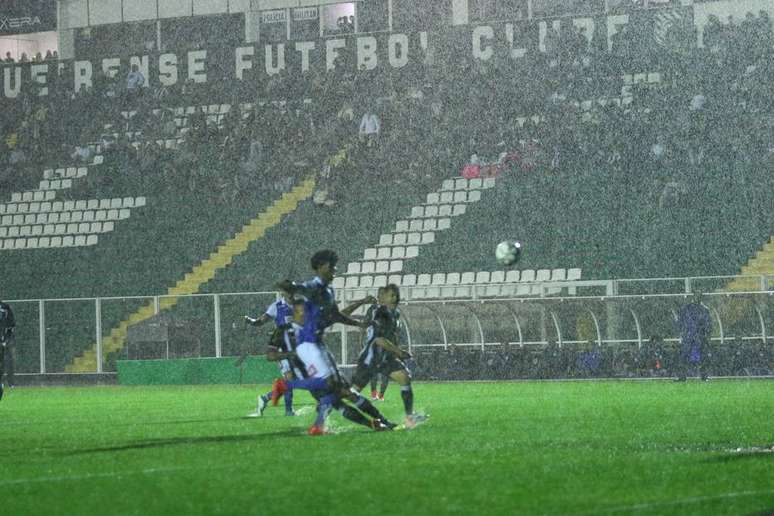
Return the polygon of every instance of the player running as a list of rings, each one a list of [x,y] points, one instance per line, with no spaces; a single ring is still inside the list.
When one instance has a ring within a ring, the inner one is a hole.
[[[319,400],[317,417],[313,425],[309,430],[310,435],[320,435],[324,433],[324,424],[331,410],[342,407],[342,401],[346,400],[352,403],[356,409],[372,418],[372,427],[377,430],[390,429],[394,427],[366,398],[351,391],[348,384],[339,373],[332,356],[323,343],[323,334],[326,329],[336,323],[365,328],[369,323],[356,320],[339,310],[335,300],[335,295],[331,283],[335,275],[338,257],[334,251],[322,250],[314,254],[311,259],[311,266],[316,275],[312,280],[300,284],[285,280],[278,285],[279,289],[291,295],[302,297],[304,304],[303,326],[296,332],[296,356],[303,362],[308,378],[286,381],[280,380],[275,383],[272,393],[275,397],[288,390],[299,389],[309,390]]]
[[[270,338],[267,359],[271,361],[277,361],[282,377],[289,380],[296,378],[290,358],[292,354],[291,340],[293,336],[293,308],[288,301],[291,297],[288,292],[281,291],[279,299],[272,303],[261,316],[255,318],[245,315],[244,319],[247,324],[258,328],[270,321],[274,323],[275,329]],[[257,417],[262,416],[269,401],[272,397],[272,390],[267,393],[257,397],[256,411],[248,415],[248,417]],[[293,400],[292,389],[284,392],[285,416],[295,416],[292,406]],[[277,405],[276,397],[272,404]]]
[[[404,407],[406,428],[412,428],[426,420],[428,416],[413,412],[413,392],[410,373],[403,360],[412,356],[397,345],[400,339],[401,314],[397,306],[400,301],[400,290],[394,283],[378,289],[378,304],[371,306],[366,314],[370,324],[368,328],[364,347],[358,359],[358,363],[352,379],[353,387],[360,392],[376,374],[381,374],[397,382],[400,386]]]

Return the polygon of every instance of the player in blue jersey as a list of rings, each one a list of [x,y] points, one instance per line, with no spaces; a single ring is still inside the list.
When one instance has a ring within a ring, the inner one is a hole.
[[[305,389],[314,393],[319,401],[317,419],[308,432],[312,435],[321,435],[324,431],[324,423],[331,410],[341,405],[344,400],[351,402],[357,410],[371,417],[374,429],[381,430],[395,427],[367,399],[351,391],[348,383],[340,375],[332,355],[325,346],[323,340],[324,330],[336,323],[367,328],[368,321],[359,321],[340,311],[336,303],[334,291],[331,284],[336,272],[338,257],[334,251],[322,250],[312,255],[311,266],[316,275],[312,280],[302,283],[296,283],[286,280],[279,284],[277,288],[302,299],[304,308],[303,324],[296,334],[296,355],[303,363],[309,378],[287,381],[279,381],[275,384],[274,395],[293,389]]]
[[[708,344],[711,333],[712,325],[710,313],[707,307],[702,304],[702,292],[696,291],[692,302],[687,304],[680,309],[676,322],[680,335],[680,363],[677,381],[686,381],[688,374],[699,376],[705,381],[709,380],[707,374],[701,370],[703,352]]]
[[[371,306],[367,311],[368,329],[365,343],[358,360],[357,366],[352,378],[352,385],[355,390],[361,391],[374,376],[381,374],[397,382],[400,386],[406,419],[405,424],[406,428],[411,428],[427,420],[427,415],[415,413],[413,409],[414,398],[410,372],[403,360],[410,358],[410,354],[399,347],[401,327],[401,315],[398,305],[400,301],[400,292],[397,285],[390,284],[378,290],[378,303]]]
[[[248,316],[244,316],[245,323],[255,327],[259,327],[271,321],[275,324],[275,329],[270,339],[267,356],[271,355],[278,364],[282,377],[291,381],[296,377],[290,358],[292,351],[291,343],[292,335],[293,308],[288,301],[291,297],[288,292],[281,292],[279,299],[270,304],[262,315],[256,318]],[[265,394],[259,395],[257,399],[256,411],[247,417],[257,417],[262,416],[270,399],[277,405],[277,398],[272,399],[272,390]],[[285,412],[286,416],[294,416],[292,407],[293,397],[292,389],[284,393]]]

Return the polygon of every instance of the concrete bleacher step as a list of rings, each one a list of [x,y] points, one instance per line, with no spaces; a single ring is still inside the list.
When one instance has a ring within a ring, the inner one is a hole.
[[[180,295],[193,294],[198,293],[202,286],[212,279],[219,270],[232,261],[235,256],[247,249],[252,242],[264,235],[267,229],[279,223],[283,217],[294,211],[300,202],[311,197],[315,187],[315,179],[307,179],[282,196],[281,200],[268,207],[248,224],[228,242],[218,247],[214,254],[197,265],[172,287],[167,290],[166,297],[160,298],[159,307],[163,311],[176,305]],[[129,326],[148,319],[155,315],[155,305],[151,302],[141,308],[119,324],[101,344],[105,354],[118,351],[124,347]],[[89,352],[96,349],[96,343],[65,368],[68,373],[95,371],[96,363],[88,360]]]

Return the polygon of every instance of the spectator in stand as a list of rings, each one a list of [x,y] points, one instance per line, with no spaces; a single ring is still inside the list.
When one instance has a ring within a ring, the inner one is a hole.
[[[53,55],[51,49],[47,50],[44,59],[45,61],[49,61],[53,59]]]
[[[87,164],[91,163],[92,159],[92,152],[90,147],[86,142],[87,138],[84,136],[82,136],[81,141],[77,146],[76,144],[74,151],[70,155],[71,159],[79,163],[83,164]]]
[[[145,83],[145,78],[137,65],[132,65],[131,69],[126,78],[126,92],[128,101],[132,101],[141,94],[142,88]]]
[[[19,62],[21,63],[25,63],[29,62],[29,59],[26,53],[22,53]]]
[[[368,147],[373,147],[377,145],[381,127],[380,119],[375,113],[373,109],[371,109],[364,114],[361,120],[359,131],[360,140]]]
[[[6,56],[4,62],[7,63],[14,63],[15,61],[11,54],[11,52],[6,52]]]

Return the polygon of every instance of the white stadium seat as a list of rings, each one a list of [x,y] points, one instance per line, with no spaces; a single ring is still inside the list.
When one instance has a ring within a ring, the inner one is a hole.
[[[397,233],[404,232],[408,231],[409,223],[407,220],[401,220],[396,222],[395,230],[393,230]]]
[[[379,245],[383,245],[387,246],[392,245],[393,239],[393,235],[391,234],[383,234],[381,235],[380,236]]]
[[[407,241],[409,235],[406,233],[396,233],[393,240],[392,245],[404,245],[408,242]]]
[[[377,250],[373,248],[367,248],[366,250],[365,248],[363,259],[367,261],[376,259],[377,254]]]
[[[361,270],[361,266],[359,262],[352,262],[348,264],[347,269],[347,274],[359,274]]]

